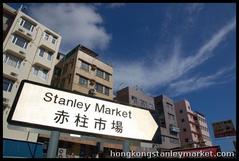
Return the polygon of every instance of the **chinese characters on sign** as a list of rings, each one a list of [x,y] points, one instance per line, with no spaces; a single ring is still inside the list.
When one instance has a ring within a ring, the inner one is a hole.
[[[56,117],[54,118],[55,122],[55,123],[64,124],[64,120],[66,122],[68,122],[68,118],[71,117],[68,115],[69,113],[63,110],[61,111],[57,111],[57,113],[55,113]],[[76,119],[74,123],[76,123],[76,127],[81,127],[88,128],[88,122],[89,118],[85,115],[84,114],[82,118],[80,115],[80,113],[78,113],[78,115],[74,117],[76,117]],[[94,118],[95,122],[94,129],[103,130],[105,130],[106,126],[107,120],[103,120],[102,118]],[[120,133],[124,132],[123,131],[123,128],[122,121],[117,121],[113,120],[112,124],[112,128],[110,129],[115,129],[115,132]]]

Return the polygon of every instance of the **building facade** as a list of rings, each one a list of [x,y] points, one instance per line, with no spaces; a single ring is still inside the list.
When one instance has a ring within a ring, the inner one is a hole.
[[[154,99],[153,97],[149,96],[146,95],[143,91],[136,87],[126,87],[116,92],[116,95],[115,100],[120,103],[124,103],[135,106],[147,109],[154,110],[155,110]]]
[[[137,87],[126,87],[116,92],[116,97],[113,99],[119,103],[126,104],[150,110],[150,111],[158,125],[159,124],[159,120],[157,119],[158,115],[155,110],[154,98],[145,94],[142,90]],[[140,142],[139,141],[138,145],[135,145],[131,146],[131,150],[138,151],[155,151],[155,145],[157,145],[158,144],[154,142],[160,142],[160,130],[157,130],[154,138],[152,142],[154,143]]]
[[[99,59],[98,54],[82,45],[79,45],[66,54],[58,53],[57,60],[58,63],[55,66],[54,72],[51,84],[52,86],[57,88],[75,92],[80,94],[84,94],[89,95],[108,100],[113,100],[113,67]],[[76,157],[96,157],[94,156],[99,149],[106,151],[110,149],[115,150],[122,149],[122,144],[115,141],[111,138],[101,138],[76,135],[67,133],[60,133],[59,144],[59,148],[65,149],[67,156],[72,154]],[[50,133],[41,133],[38,140],[40,142],[45,142],[47,145],[49,141]]]
[[[110,100],[113,100],[113,70],[112,66],[105,63],[98,59],[97,54],[93,51],[81,45],[78,45],[61,59],[55,66],[55,70],[52,81],[52,85],[55,87],[86,94],[93,94],[97,97]]]
[[[176,111],[177,121],[180,128],[180,137],[182,148],[187,148],[189,147],[194,148],[208,146],[212,146],[211,139],[210,141],[210,136],[206,119],[204,115],[198,112],[194,112],[191,107],[189,102],[187,100],[183,100],[175,103],[175,107]]]
[[[50,85],[56,58],[59,48],[61,41],[61,37],[59,34],[43,25],[24,13],[20,10],[13,11],[11,7],[11,13],[15,14],[9,18],[4,20],[6,25],[3,29],[5,33],[5,38],[3,44],[3,112],[3,138],[35,142],[37,141],[38,134],[24,131],[25,128],[19,128],[22,130],[16,130],[20,127],[13,126],[8,124],[6,120],[12,105],[17,92],[19,86],[22,80],[26,79],[41,83]],[[9,6],[4,3],[4,10],[8,10]],[[8,23],[6,22],[11,21]]]
[[[168,97],[164,95],[159,95],[161,96],[154,97],[156,111],[158,111],[159,115],[160,125],[159,123],[161,134],[161,138],[162,142],[159,146],[159,147],[161,151],[178,148],[181,146],[179,135],[179,130],[176,118],[175,108],[174,105],[174,101]]]
[[[9,31],[10,27],[11,27],[16,15],[16,10],[4,3],[3,4],[3,41],[5,40],[6,36]]]

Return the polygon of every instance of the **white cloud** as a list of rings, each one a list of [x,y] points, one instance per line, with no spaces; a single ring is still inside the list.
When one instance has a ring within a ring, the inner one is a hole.
[[[61,49],[65,52],[70,50],[77,45],[81,44],[91,49],[105,49],[108,45],[111,39],[111,35],[106,32],[103,26],[103,20],[100,14],[96,12],[96,8],[92,5],[78,4],[52,3],[47,4],[39,5],[31,5],[30,10],[30,14],[37,20],[41,23],[54,30],[60,33],[62,37],[62,42]]]
[[[167,85],[171,82],[181,78],[183,76],[190,71],[206,61],[207,60],[214,55],[213,51],[225,38],[235,27],[236,23],[234,19],[226,25],[221,28],[218,32],[214,33],[210,39],[203,45],[199,48],[195,55],[184,57],[180,54],[182,53],[181,48],[181,41],[177,41],[175,42],[173,51],[167,51],[167,53],[173,53],[166,58],[161,58],[162,53],[157,53],[157,55],[151,54],[150,56],[154,59],[149,62],[141,60],[132,62],[128,64],[124,62],[115,62],[115,75],[115,90],[119,89],[119,84],[123,83],[129,86],[133,86],[137,85],[144,89],[144,90],[149,91],[154,88],[158,87],[162,87]]]
[[[199,13],[204,7],[204,4],[202,3],[191,3],[193,4],[189,4],[186,6],[186,10],[190,15]]]
[[[188,14],[188,18],[185,20],[188,20],[188,25],[185,26],[186,29],[191,26],[193,25],[197,15],[203,10],[205,5],[203,4],[205,3],[193,3],[186,5],[186,8],[185,9]]]
[[[111,8],[116,8],[121,7],[125,5],[125,3],[110,3],[109,6]]]
[[[228,78],[222,81],[218,80],[219,79],[224,79],[223,74],[228,74],[233,68],[234,70],[235,65],[232,66],[227,68],[225,68],[220,70],[213,74],[207,76],[197,77],[199,76],[192,77],[188,79],[181,80],[170,84],[168,88],[166,93],[171,96],[177,96],[186,93],[201,89],[214,85],[225,83],[226,83],[232,80],[233,77],[230,76],[228,80]]]

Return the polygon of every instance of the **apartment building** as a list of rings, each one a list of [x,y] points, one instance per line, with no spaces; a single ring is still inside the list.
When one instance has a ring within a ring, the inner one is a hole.
[[[99,58],[98,54],[91,50],[80,44],[66,54],[58,53],[57,60],[58,63],[55,66],[54,73],[52,79],[51,85],[58,88],[75,92],[80,94],[84,94],[89,95],[108,100],[113,100],[113,67],[110,65],[104,62]],[[104,141],[104,143],[98,144],[99,140],[104,140],[99,138],[89,137],[86,140],[86,136],[82,136],[72,135],[68,133],[60,133],[60,137],[59,148],[65,148],[67,155],[74,153],[75,157],[85,157],[90,155],[94,155],[97,150],[99,146],[105,150],[114,149],[122,149],[122,145],[120,144],[113,143],[109,141]],[[39,135],[38,142],[45,142],[45,144],[48,144],[50,134],[43,134],[43,133]]]
[[[3,29],[6,34],[3,44],[3,138],[35,142],[37,141],[38,135],[37,133],[32,133],[27,132],[26,128],[21,128],[18,126],[13,126],[8,124],[6,120],[20,84],[23,79],[27,79],[41,83],[50,85],[56,58],[59,48],[61,41],[61,37],[59,34],[43,25],[24,13],[20,10],[16,10],[5,4],[3,5],[5,13],[10,13],[10,18],[4,18],[5,23],[5,27]]]
[[[113,99],[116,101],[123,104],[127,104],[133,106],[142,108],[150,110],[156,122],[159,124],[159,119],[157,119],[159,116],[157,112],[155,109],[154,98],[145,94],[142,90],[137,87],[126,87],[116,92],[116,97]],[[131,150],[138,151],[155,151],[155,147],[157,147],[157,143],[155,142],[160,142],[160,130],[157,130],[154,138],[152,142],[153,143],[140,142],[137,147],[137,145],[131,146]]]
[[[155,110],[154,99],[153,97],[147,95],[141,90],[137,87],[126,87],[116,92],[116,95],[115,100],[120,103],[124,103],[135,106],[147,109],[154,110]]]
[[[179,135],[179,130],[177,122],[176,117],[174,102],[172,99],[164,95],[159,95],[161,96],[154,97],[155,107],[156,111],[158,111],[159,115],[160,124],[159,125],[161,133],[161,139],[162,141],[160,145],[159,146],[160,150],[163,151],[178,148],[181,146]]]
[[[211,139],[210,141],[210,136],[206,119],[204,115],[198,112],[193,111],[191,107],[189,102],[187,100],[183,100],[175,103],[175,107],[176,111],[177,121],[180,128],[180,137],[182,148],[193,147],[197,147],[212,146]]]
[[[16,10],[4,3],[3,4],[3,41],[4,41],[9,30],[12,25],[13,22],[16,15]]]
[[[55,69],[54,75],[52,81],[52,86],[56,87],[86,94],[90,94],[103,99],[113,100],[113,93],[112,89],[113,85],[113,70],[112,66],[103,62],[97,58],[98,54],[91,50],[81,45],[79,45],[73,49],[67,54],[56,64]]]

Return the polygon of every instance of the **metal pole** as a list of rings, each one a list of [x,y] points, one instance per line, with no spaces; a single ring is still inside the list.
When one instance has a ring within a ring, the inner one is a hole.
[[[47,157],[48,158],[56,158],[56,151],[57,153],[59,139],[60,133],[59,131],[52,131],[51,134],[48,146]]]
[[[130,151],[129,140],[124,140],[123,143],[123,152],[129,152]],[[126,157],[129,158],[129,156]]]

